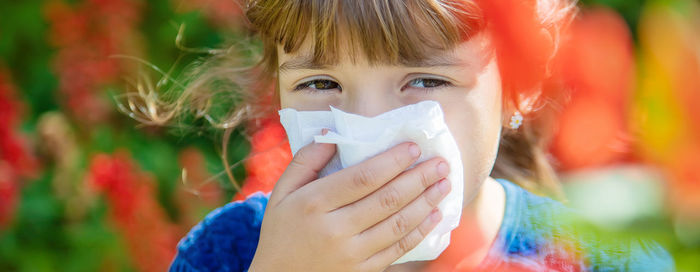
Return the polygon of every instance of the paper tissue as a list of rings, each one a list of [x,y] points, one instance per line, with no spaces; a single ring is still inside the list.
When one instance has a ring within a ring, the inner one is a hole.
[[[394,264],[414,261],[435,260],[449,244],[451,231],[457,227],[460,221],[463,199],[463,167],[458,146],[445,123],[443,113],[439,103],[432,101],[424,101],[394,109],[371,118],[344,112],[331,106],[331,111],[302,111],[286,108],[279,111],[281,122],[287,133],[292,153],[295,154],[302,147],[312,142],[333,143],[337,145],[337,152],[325,168],[319,173],[320,178],[365,160],[403,142],[410,141],[415,143],[421,148],[421,156],[414,165],[437,156],[444,158],[450,166],[450,172],[448,176],[452,189],[438,206],[443,218],[418,246],[397,260]],[[323,128],[331,129],[326,135],[320,135]]]

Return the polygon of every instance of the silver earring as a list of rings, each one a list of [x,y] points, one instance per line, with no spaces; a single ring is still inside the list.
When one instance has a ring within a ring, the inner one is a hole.
[[[515,111],[512,117],[511,118],[509,125],[511,129],[516,130],[521,126],[523,121],[523,117],[521,113],[519,111]]]

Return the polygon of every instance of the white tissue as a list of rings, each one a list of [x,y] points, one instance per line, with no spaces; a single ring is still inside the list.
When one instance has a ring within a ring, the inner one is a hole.
[[[456,228],[460,221],[463,199],[463,167],[459,149],[444,120],[443,113],[439,103],[432,101],[423,101],[418,103],[398,108],[370,118],[341,111],[331,106],[331,111],[302,111],[286,108],[279,111],[281,123],[285,128],[293,155],[302,147],[314,141],[324,143],[333,143],[337,145],[337,152],[325,168],[319,173],[320,178],[365,160],[403,142],[410,141],[415,143],[421,148],[421,156],[414,165],[437,156],[444,158],[449,165],[450,171],[448,176],[452,189],[438,206],[443,218],[419,245],[393,263],[397,264],[412,261],[434,260],[448,247],[450,240],[450,232]],[[323,127],[332,130],[325,135],[320,135]]]

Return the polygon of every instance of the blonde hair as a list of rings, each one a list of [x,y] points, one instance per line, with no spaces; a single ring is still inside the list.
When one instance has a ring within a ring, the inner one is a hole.
[[[380,63],[409,65],[427,57],[435,51],[449,49],[487,29],[491,23],[485,17],[482,5],[490,0],[427,0],[405,0],[401,1],[379,0],[350,1],[336,0],[250,0],[245,3],[246,16],[252,29],[262,42],[262,54],[255,54],[251,63],[242,63],[244,52],[250,48],[239,43],[224,50],[211,50],[209,58],[195,66],[187,76],[190,81],[180,87],[179,95],[171,100],[160,98],[152,91],[139,85],[138,91],[127,96],[130,107],[121,106],[125,112],[147,124],[163,125],[184,113],[190,113],[207,120],[214,126],[225,130],[225,139],[234,128],[246,121],[273,115],[280,105],[274,83],[277,71],[277,46],[281,45],[286,54],[297,51],[307,36],[312,37],[313,49],[312,61],[316,64],[331,64],[339,58],[339,34],[342,30],[348,41],[354,45],[349,55],[352,61],[361,55],[371,63]],[[524,96],[516,88],[532,88],[528,85],[507,80],[508,69],[517,69],[505,63],[501,71],[504,76],[504,109],[519,110],[533,121],[524,125],[520,131],[507,131],[503,134],[492,176],[509,179],[532,191],[560,197],[560,190],[556,176],[543,150],[548,132],[530,113],[544,106],[547,100],[539,94]],[[565,0],[531,0],[518,2],[530,3],[537,26],[547,31],[554,45],[546,62],[556,53],[562,31],[575,14],[575,3]],[[215,95],[222,92],[235,97],[239,102],[228,114],[220,118],[214,118],[210,113]],[[496,47],[496,55],[503,58]],[[223,91],[220,86],[227,86]]]

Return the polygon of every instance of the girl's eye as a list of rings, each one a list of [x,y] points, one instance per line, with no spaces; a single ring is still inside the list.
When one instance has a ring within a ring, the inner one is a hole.
[[[407,87],[425,89],[436,88],[449,86],[453,85],[449,82],[444,80],[433,78],[417,78],[412,80],[405,86]]]
[[[315,91],[319,91],[337,89],[341,89],[339,84],[336,82],[331,80],[323,79],[315,79],[300,84],[295,87],[294,91],[306,90]]]

